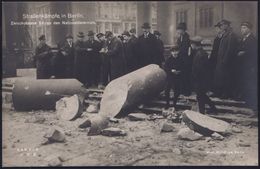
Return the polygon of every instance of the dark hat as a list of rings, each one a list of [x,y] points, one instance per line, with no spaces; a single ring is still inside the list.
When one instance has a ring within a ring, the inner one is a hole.
[[[78,32],[77,37],[81,38],[85,37],[84,33],[82,32]]]
[[[190,40],[191,43],[201,44],[202,40],[203,40],[201,36],[194,36],[196,37],[192,37]]]
[[[220,27],[221,25],[219,21],[218,23],[213,26],[215,27]]]
[[[232,23],[229,21],[224,19],[220,21],[219,24],[220,26],[224,24],[226,25],[230,25]]]
[[[161,33],[159,31],[155,30],[154,33],[154,35],[159,35],[160,37]]]
[[[106,38],[113,35],[114,34],[110,31],[106,31],[105,36]]]
[[[150,29],[151,27],[149,23],[147,22],[145,22],[142,26],[142,28],[146,29]]]
[[[249,28],[250,29],[252,29],[253,25],[249,22],[243,22],[242,21],[241,26],[245,26]]]
[[[66,39],[70,39],[68,38],[73,39],[73,36],[71,34],[67,34]]]
[[[179,51],[179,46],[178,45],[174,45],[170,50],[171,51]]]
[[[103,33],[99,33],[95,36],[97,36],[97,38],[99,38],[105,35]]]
[[[129,32],[132,33],[136,33],[136,29],[134,28],[132,28],[132,30],[131,28]]]
[[[42,35],[37,39],[42,40],[46,40],[45,35]]]
[[[88,36],[94,36],[95,33],[92,31],[88,31]]]
[[[179,23],[177,27],[177,29],[187,30],[187,26],[185,22],[181,22],[183,23]]]
[[[127,31],[125,31],[121,34],[123,35],[130,36],[130,33]]]

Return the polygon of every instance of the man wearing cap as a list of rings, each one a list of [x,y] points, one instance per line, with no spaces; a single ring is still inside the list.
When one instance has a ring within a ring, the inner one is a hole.
[[[162,65],[165,59],[164,58],[164,46],[163,41],[159,38],[161,37],[161,33],[159,31],[155,30],[154,33],[155,36],[157,41],[157,50],[158,54],[156,56],[156,63],[162,67]]]
[[[210,66],[211,64],[210,68],[211,76],[210,75],[211,79],[210,81],[212,91],[214,92],[214,72],[216,67],[218,52],[220,43],[223,33],[223,32],[220,28],[220,22],[218,22],[218,23],[214,25],[216,32],[217,35],[216,36],[213,42],[211,53],[209,58]]]
[[[150,64],[156,64],[157,49],[157,42],[156,38],[150,31],[151,27],[150,27],[149,23],[144,23],[142,27],[143,31],[143,35],[139,36],[138,41],[138,58],[139,56],[138,63],[139,61],[138,66],[139,68],[142,67],[146,66]]]
[[[110,81],[111,81],[121,76],[125,73],[125,59],[123,53],[123,46],[121,40],[120,40],[116,37],[115,37],[111,31],[107,31],[105,35],[107,42],[107,51],[104,52],[109,59],[110,60],[109,71]]]
[[[87,59],[88,60],[86,66],[87,70],[86,71],[86,79],[87,77],[86,84],[87,82],[86,86],[89,87],[91,86],[92,87],[96,86],[97,88],[100,79],[101,61],[101,57],[99,53],[101,47],[98,41],[94,39],[94,34],[96,34],[92,31],[89,31],[88,34],[88,40],[86,41]]]
[[[74,76],[74,49],[73,36],[69,34],[66,37],[65,43],[64,41],[59,47],[59,61],[57,61],[58,63],[58,71],[56,75],[56,78],[73,78]]]
[[[220,28],[223,33],[219,46],[219,47],[216,66],[214,78],[214,83],[217,95],[222,98],[228,98],[232,97],[233,93],[234,83],[232,86],[232,83],[234,80],[235,61],[237,52],[238,42],[236,35],[234,34],[230,25],[231,23],[230,21],[224,19],[219,22]]]
[[[46,40],[45,35],[41,35],[39,38],[40,43],[39,44],[36,48],[35,51],[36,64],[37,72],[37,79],[46,79],[50,78],[51,74],[51,59],[52,55],[50,45],[49,47],[46,43]]]
[[[85,84],[86,82],[86,75],[85,77],[86,69],[86,62],[87,64],[86,55],[86,48],[85,44],[84,39],[85,36],[83,32],[78,32],[77,36],[78,40],[75,43],[75,66],[74,73],[75,73],[74,77],[76,77],[81,83]]]
[[[210,64],[209,63],[208,54],[203,49],[201,43],[202,39],[200,36],[196,36],[190,39],[192,50],[194,51],[193,53],[192,74],[191,73],[193,87],[195,92],[196,92],[199,110],[200,113],[205,114],[205,104],[208,104],[210,107],[210,112],[213,113],[218,113],[214,104],[206,94],[209,88],[209,75],[210,77],[209,68]]]
[[[252,24],[249,22],[245,22],[241,23],[241,31],[242,37],[240,41],[239,42],[238,52],[237,73],[237,84],[239,84],[239,89],[241,89],[237,92],[241,93],[243,99],[245,99],[248,104],[248,105],[253,106],[255,109],[257,105],[257,41],[255,37],[252,33]]]
[[[191,84],[190,79],[191,73],[192,59],[193,58],[189,57],[190,43],[190,39],[189,34],[185,31],[187,30],[187,26],[186,23],[182,22],[180,23],[179,23],[176,30],[177,36],[177,44],[179,47],[180,52],[180,56],[183,60],[184,61],[183,80],[183,94],[187,96],[191,94]]]

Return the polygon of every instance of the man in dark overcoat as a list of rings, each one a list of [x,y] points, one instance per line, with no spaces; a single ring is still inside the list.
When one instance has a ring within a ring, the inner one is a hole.
[[[146,66],[150,64],[156,64],[157,49],[157,42],[156,37],[150,32],[151,26],[148,24],[150,23],[144,23],[142,27],[143,31],[143,33],[140,37],[139,35],[137,44],[138,48],[138,63],[137,63],[139,68]]]
[[[89,31],[88,34],[88,40],[86,41],[87,59],[89,60],[88,65],[85,66],[88,67],[86,73],[87,73],[86,78],[87,76],[87,86],[95,86],[97,87],[100,79],[101,61],[102,63],[101,57],[99,52],[101,48],[100,43],[96,40],[94,38],[94,34],[96,34],[92,31]]]
[[[161,37],[161,33],[159,31],[155,30],[154,33],[155,36],[157,41],[157,52],[158,52],[156,56],[156,62],[161,68],[164,61],[165,61],[164,54],[164,46],[163,41],[159,38]]]
[[[209,78],[210,74],[209,69],[210,71],[210,66],[209,62],[208,55],[203,49],[201,44],[202,38],[199,36],[197,36],[191,39],[191,46],[194,54],[193,58],[191,79],[194,91],[195,91],[198,103],[199,111],[200,113],[205,114],[205,104],[208,104],[210,107],[210,112],[214,113],[218,113],[214,104],[206,94],[209,88]]]
[[[107,31],[105,35],[107,42],[107,51],[105,51],[106,55],[109,57],[110,63],[109,70],[110,68],[110,81],[115,79],[121,76],[125,73],[125,59],[123,53],[123,46],[121,40],[120,40],[116,37],[115,37],[111,31]]]
[[[50,45],[49,47],[46,43],[46,40],[45,35],[41,35],[39,38],[40,44],[36,47],[35,51],[37,75],[37,79],[46,79],[50,78],[51,74],[51,59],[52,55]]]
[[[237,84],[239,84],[239,88],[240,90],[238,91],[249,106],[256,109],[257,107],[257,55],[257,41],[255,37],[252,33],[252,24],[249,22],[243,22],[241,25],[241,30],[242,38],[239,42],[238,54],[237,71]]]
[[[187,26],[186,23],[183,22],[178,24],[176,32],[177,32],[177,45],[179,46],[180,52],[180,57],[183,58],[184,63],[183,76],[183,91],[182,93],[187,96],[191,94],[191,84],[190,79],[191,75],[192,59],[189,54],[190,46],[190,41],[189,34],[185,31],[187,30]]]
[[[223,34],[220,42],[219,47],[216,66],[214,78],[214,83],[217,95],[222,98],[231,98],[233,94],[233,90],[234,86],[235,85],[231,83],[234,81],[234,74],[237,50],[238,45],[238,41],[237,37],[233,32],[231,26],[230,27],[231,22],[226,20],[222,20],[221,22],[220,20],[220,28],[223,32]]]

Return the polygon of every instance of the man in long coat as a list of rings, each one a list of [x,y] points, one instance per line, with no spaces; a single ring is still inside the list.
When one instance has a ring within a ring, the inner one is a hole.
[[[88,62],[86,54],[86,46],[84,41],[84,37],[85,37],[83,32],[79,32],[77,35],[78,39],[75,43],[75,68],[74,70],[75,76],[81,83],[85,84],[86,82],[86,63]]]
[[[234,76],[235,64],[236,56],[237,52],[238,42],[236,35],[234,34],[230,25],[231,22],[226,20],[222,20],[221,22],[220,20],[220,27],[223,32],[223,34],[220,43],[218,53],[216,66],[214,78],[214,84],[217,91],[217,95],[222,98],[228,98],[232,97],[233,93],[232,81],[234,81]]]
[[[165,61],[164,54],[164,46],[163,41],[159,38],[161,37],[161,33],[158,31],[154,31],[154,34],[157,40],[157,52],[158,52],[156,56],[156,62],[161,68],[163,63]]]
[[[242,97],[247,103],[247,104],[253,108],[257,108],[257,41],[251,30],[252,28],[252,24],[248,22],[243,22],[241,25],[241,30],[242,38],[239,42],[237,69],[237,84],[240,84],[239,89],[241,89],[237,92],[241,93]]]
[[[89,31],[88,34],[88,40],[86,41],[87,57],[88,61],[89,59],[88,65],[86,65],[87,69],[86,75],[87,79],[87,86],[98,86],[98,83],[100,79],[101,61],[101,57],[99,52],[101,48],[100,43],[96,40],[94,38],[94,33],[93,31]]]
[[[178,37],[177,40],[177,44],[179,48],[180,51],[179,52],[180,57],[182,58],[184,63],[183,76],[183,92],[181,92],[185,95],[190,95],[191,93],[191,83],[190,78],[191,80],[191,75],[192,59],[189,54],[190,46],[190,41],[189,34],[185,31],[187,30],[187,26],[186,23],[179,23],[179,24],[177,27],[177,33]]]
[[[37,75],[37,79],[46,79],[50,78],[51,74],[51,59],[52,55],[50,45],[49,47],[46,43],[46,40],[45,35],[41,35],[39,38],[40,43],[36,48],[35,53],[36,61]]]
[[[121,76],[125,73],[125,59],[123,53],[123,46],[121,40],[114,36],[112,32],[108,31],[107,31],[105,35],[107,42],[107,51],[105,52],[108,57],[109,57],[110,63],[110,81],[115,79]]]
[[[158,64],[156,63],[157,49],[157,42],[156,38],[150,31],[151,27],[150,27],[149,23],[144,23],[142,27],[143,31],[143,35],[139,36],[137,44],[138,48],[138,56],[139,60],[138,67],[140,68],[146,66],[150,64]]]

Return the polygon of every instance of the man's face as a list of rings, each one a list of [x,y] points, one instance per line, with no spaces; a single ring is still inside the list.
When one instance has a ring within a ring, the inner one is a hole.
[[[111,41],[113,37],[114,36],[108,36],[106,39],[109,41]]]
[[[155,35],[158,40],[160,37],[160,35]]]
[[[105,36],[101,36],[97,39],[99,39],[99,41],[105,41]]]
[[[220,28],[223,32],[224,31],[230,26],[227,24],[221,24]]]
[[[46,42],[46,40],[40,40],[40,44],[45,44]]]
[[[191,48],[193,49],[197,49],[197,45],[195,43],[191,43]]]
[[[250,33],[250,29],[246,26],[241,26],[241,34],[244,35],[248,35],[246,34]]]
[[[70,43],[74,42],[73,41],[73,39],[71,38],[67,38],[67,41]]]
[[[123,39],[126,41],[130,40],[129,39],[129,36],[125,35],[123,35]]]
[[[88,38],[91,42],[92,41],[94,40],[94,36],[88,36]]]
[[[223,31],[219,28],[221,27],[215,27],[215,30],[217,34],[221,33]]]
[[[143,28],[143,31],[146,35],[149,31],[150,33],[150,29],[148,28]]]
[[[179,51],[175,51],[177,50],[171,52],[171,53],[174,58],[177,58],[179,53]]]

